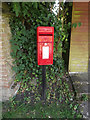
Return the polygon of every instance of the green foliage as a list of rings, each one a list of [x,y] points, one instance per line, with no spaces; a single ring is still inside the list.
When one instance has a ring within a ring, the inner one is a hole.
[[[14,61],[13,62],[13,68],[11,68],[15,71],[16,75],[16,82],[20,82],[21,84],[19,95],[23,96],[22,98],[21,96],[21,101],[16,100],[16,102],[12,97],[11,101],[10,112],[5,113],[4,117],[10,118],[14,117],[18,117],[37,118],[45,118],[50,116],[52,118],[58,118],[56,117],[65,118],[72,118],[76,117],[80,119],[81,115],[78,111],[78,104],[73,102],[73,92],[70,90],[66,80],[63,78],[65,69],[64,68],[64,61],[62,58],[62,53],[64,49],[62,45],[63,41],[65,41],[65,47],[68,47],[68,37],[69,35],[68,30],[70,30],[71,24],[70,22],[66,22],[66,19],[65,14],[66,14],[68,10],[67,6],[65,9],[64,3],[60,3],[60,5],[62,9],[60,9],[57,15],[54,14],[52,10],[54,3],[46,2],[36,2],[38,3],[32,2],[18,2],[15,3],[11,3],[9,4],[10,8],[10,10],[13,14],[13,18],[12,16],[10,20],[10,24],[12,35],[12,37],[10,41],[11,45],[11,55]],[[53,65],[50,65],[46,66],[46,79],[47,83],[46,98],[46,102],[49,102],[43,106],[40,104],[35,104],[36,102],[41,100],[41,96],[42,86],[41,87],[42,79],[42,66],[38,66],[37,63],[37,39],[36,35],[37,27],[40,26],[53,26],[54,28],[54,52]],[[34,104],[29,106],[29,103],[34,103]],[[73,4],[69,3],[71,7],[71,5]],[[69,15],[68,13],[67,16]],[[15,99],[17,98],[16,96]]]
[[[79,28],[81,26],[81,22],[77,22],[79,23],[74,23],[73,22],[72,27],[76,28],[78,24]]]
[[[16,16],[18,16],[20,12],[20,5],[17,1],[16,3],[12,3],[13,8],[13,12],[17,13],[16,14]]]
[[[86,94],[82,94],[81,97],[82,102],[83,101],[87,101],[88,100],[88,96]]]
[[[67,119],[65,118],[71,119],[75,118],[76,119],[78,118],[79,119],[81,118],[82,120],[82,116],[79,111],[78,106],[80,106],[76,103],[71,103],[70,105],[68,104],[59,104],[55,102],[51,104],[48,103],[48,101],[45,105],[43,102],[39,102],[36,104],[26,104],[22,103],[21,105],[13,108],[9,108],[12,106],[9,107],[7,112],[3,113],[3,119],[6,118],[30,118],[28,119],[33,118],[48,118],[46,119],[51,118],[60,118],[58,119],[62,118]]]
[[[79,28],[81,26],[81,22],[79,22],[78,24]]]
[[[42,71],[41,66],[38,66],[37,63],[37,53],[36,48],[37,50],[37,44],[36,31],[38,26],[54,26],[54,35],[55,33],[54,40],[54,64],[50,66],[47,66],[47,83],[48,85],[48,81],[52,81],[53,84],[57,78],[57,82],[59,77],[59,80],[62,76],[64,71],[64,62],[62,58],[61,59],[62,49],[62,41],[68,37],[67,28],[67,26],[69,25],[70,27],[70,23],[68,25],[65,25],[64,24],[63,31],[62,30],[62,26],[61,17],[59,20],[57,17],[52,11],[51,8],[52,7],[54,3],[44,3],[46,2],[38,3],[29,3],[23,2],[25,3],[12,3],[11,2],[10,7],[12,13],[13,11],[14,15],[10,20],[10,24],[12,35],[12,39],[10,40],[12,52],[11,51],[11,56],[12,56],[14,60],[13,63],[14,65],[12,69],[16,72],[16,81],[20,81],[21,83],[21,91],[23,91],[23,89],[27,89],[30,91],[32,85],[31,82],[34,81],[37,83],[37,88],[33,83],[33,89],[37,90],[40,86],[42,78]],[[59,39],[61,40],[58,40]]]
[[[68,102],[68,101],[73,95],[68,93],[70,92],[70,91],[66,82],[61,79],[64,74],[64,62],[62,58],[62,51],[64,51],[64,49],[62,46],[62,42],[65,41],[67,42],[68,36],[69,35],[68,30],[70,29],[71,25],[71,23],[70,22],[66,23],[65,20],[66,22],[65,13],[69,10],[66,8],[65,10],[63,2],[60,4],[62,8],[58,14],[58,16],[54,14],[51,8],[53,8],[54,3],[46,2],[37,3],[29,2],[31,3],[25,2],[16,3],[11,3],[9,4],[11,12],[14,14],[12,18],[11,16],[10,23],[10,24],[12,35],[12,39],[10,40],[12,52],[11,53],[12,58],[14,59],[13,64],[13,68],[12,68],[16,73],[16,80],[17,82],[21,82],[20,92],[29,91],[29,92],[34,94],[35,96],[35,100],[38,101],[40,100],[40,95],[41,95],[40,91],[39,93],[37,92],[42,90],[41,84],[42,82],[42,66],[38,66],[37,63],[37,42],[36,31],[38,26],[53,26],[54,28],[54,52],[53,65],[47,66],[46,67],[47,71],[46,75],[47,85],[47,93],[46,93],[48,102],[51,99],[56,99],[60,101],[64,101]],[[28,98],[24,98],[26,99],[27,102],[28,100]],[[66,43],[66,47],[68,46]]]

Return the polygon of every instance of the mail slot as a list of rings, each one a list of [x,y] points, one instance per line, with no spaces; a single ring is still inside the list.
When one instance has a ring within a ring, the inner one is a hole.
[[[54,38],[54,27],[46,27],[41,26],[37,27],[37,57],[38,65],[49,65],[53,64],[53,52]]]

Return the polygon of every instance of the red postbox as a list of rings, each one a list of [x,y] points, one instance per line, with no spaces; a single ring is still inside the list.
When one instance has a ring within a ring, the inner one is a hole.
[[[41,26],[37,27],[37,55],[38,65],[49,65],[53,64],[53,52],[54,38],[54,27],[46,27]]]

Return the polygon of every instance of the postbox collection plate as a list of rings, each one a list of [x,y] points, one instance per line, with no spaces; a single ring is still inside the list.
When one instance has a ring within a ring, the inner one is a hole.
[[[54,37],[54,27],[46,27],[41,26],[37,27],[37,57],[38,65],[49,65],[53,64],[53,51]]]

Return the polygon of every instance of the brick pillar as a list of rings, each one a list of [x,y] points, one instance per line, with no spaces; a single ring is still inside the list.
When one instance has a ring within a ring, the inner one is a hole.
[[[1,37],[2,33],[0,31],[0,101],[2,101],[2,73],[1,75],[2,71],[2,61],[1,60],[2,54],[1,50],[2,52],[2,40],[1,42],[2,35]],[[0,102],[0,119],[2,119],[2,102]],[[2,28],[1,20],[2,12],[1,10],[0,12],[0,28]],[[0,4],[0,8],[1,8],[2,4],[1,2]]]
[[[88,2],[74,2],[73,4],[72,19],[72,23],[76,23],[81,22],[81,26],[79,27],[78,25],[76,28],[72,28],[71,33],[70,51],[69,62],[69,72],[75,73],[78,72],[87,72],[88,70],[88,50],[89,52],[88,47]]]
[[[89,61],[90,59],[90,2],[89,0],[88,7],[88,43],[89,55]]]
[[[4,10],[4,14],[2,11],[2,16],[0,13],[0,27],[1,25],[0,30],[0,36],[2,36],[0,39],[0,87],[2,87],[2,100],[8,100],[10,96],[13,96],[17,88],[17,86],[15,89],[11,89],[11,83],[12,85],[14,78],[13,80],[13,75],[15,74],[12,70],[12,63],[13,59],[11,58],[10,53],[11,50],[10,47],[11,49],[10,45],[10,41],[9,41],[11,38],[11,33],[9,23],[10,14],[8,8],[7,4],[6,3],[2,3],[2,9]]]

